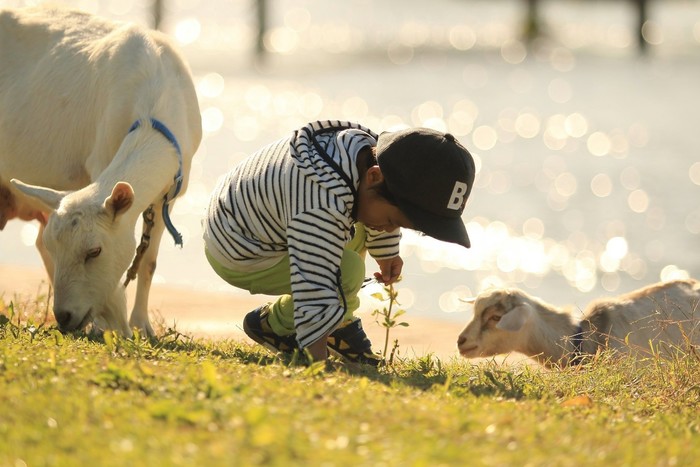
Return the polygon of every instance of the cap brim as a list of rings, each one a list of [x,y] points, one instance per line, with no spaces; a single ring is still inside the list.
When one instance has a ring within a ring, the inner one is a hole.
[[[405,202],[399,199],[397,202],[401,210],[414,225],[415,229],[429,236],[441,241],[458,244],[470,249],[471,244],[464,224],[461,217],[451,217],[439,216],[418,207],[411,203]]]

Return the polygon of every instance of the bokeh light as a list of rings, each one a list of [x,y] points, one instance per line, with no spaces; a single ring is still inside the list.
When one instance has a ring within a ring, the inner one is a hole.
[[[224,115],[221,109],[217,107],[210,107],[205,109],[201,111],[202,119],[202,126],[205,132],[213,133],[221,129],[224,122]]]
[[[515,130],[520,137],[528,139],[536,137],[539,133],[540,129],[540,120],[538,116],[531,112],[525,112],[517,116],[515,123]]]
[[[527,56],[527,49],[525,45],[520,41],[516,40],[507,40],[502,44],[501,49],[501,55],[504,60],[508,63],[513,64],[518,64],[524,61]]]
[[[194,43],[200,37],[201,31],[201,25],[200,21],[194,18],[187,18],[179,21],[175,27],[174,35],[177,41],[181,44],[186,45]]]
[[[289,54],[293,52],[298,48],[299,42],[299,36],[297,31],[288,27],[279,27],[268,31],[264,40],[266,48],[272,52],[280,54]]]
[[[199,81],[197,85],[197,92],[201,97],[210,98],[214,98],[219,97],[223,93],[225,86],[225,81],[222,75],[214,71],[203,76]]]
[[[690,278],[688,271],[681,269],[675,265],[667,265],[662,269],[659,277],[661,281],[681,280],[685,280]]]
[[[581,113],[575,112],[565,117],[564,124],[564,128],[567,134],[572,137],[577,138],[584,136],[588,130],[588,123],[586,119]]]
[[[449,32],[449,41],[451,46],[460,51],[466,51],[474,47],[477,37],[475,32],[470,26],[458,25],[451,28]]]
[[[23,225],[21,229],[20,234],[21,241],[24,246],[32,246],[35,244],[39,230],[38,226],[34,223],[32,223]]]
[[[475,147],[481,150],[490,150],[495,146],[498,139],[498,135],[496,131],[492,126],[483,125],[478,127],[473,131],[472,136],[472,141]]]
[[[603,198],[609,196],[612,191],[612,182],[610,178],[606,173],[600,173],[595,175],[591,181],[591,190],[595,196]]]
[[[603,156],[609,154],[612,145],[609,137],[605,134],[599,131],[593,133],[588,137],[587,144],[588,150],[595,156]]]
[[[571,100],[573,93],[572,88],[569,82],[561,78],[555,78],[549,83],[548,90],[548,95],[554,102],[562,104],[569,102]]]
[[[623,187],[629,190],[635,190],[639,188],[641,183],[641,177],[639,171],[635,167],[631,166],[626,166],[623,170],[620,175],[620,181]]]
[[[689,175],[690,179],[694,184],[699,185],[700,185],[700,162],[696,162],[690,167],[689,171]]]
[[[643,213],[648,209],[649,205],[649,197],[645,191],[640,189],[638,189],[633,191],[629,194],[628,201],[629,206],[632,211],[636,213]]]

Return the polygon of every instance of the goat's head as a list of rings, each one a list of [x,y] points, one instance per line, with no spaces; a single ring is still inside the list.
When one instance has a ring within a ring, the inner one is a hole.
[[[109,196],[100,200],[94,185],[72,192],[63,192],[42,187],[32,186],[13,180],[13,184],[25,194],[42,202],[51,213],[43,233],[43,243],[54,263],[53,281],[54,287],[54,314],[61,331],[80,330],[93,321],[129,336],[124,289],[120,281],[131,260],[135,245],[133,230],[134,223],[124,218],[133,204],[134,192],[129,183],[117,182]]]
[[[466,300],[474,303],[474,315],[472,320],[459,335],[457,343],[458,349],[461,355],[468,358],[486,357],[514,351],[519,351],[518,344],[520,340],[518,333],[529,320],[533,311],[529,298],[521,291],[513,289],[492,289],[478,295],[474,300]]]

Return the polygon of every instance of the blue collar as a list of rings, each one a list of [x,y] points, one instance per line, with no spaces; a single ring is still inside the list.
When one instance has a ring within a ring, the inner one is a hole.
[[[572,356],[569,360],[569,365],[576,365],[581,364],[585,356],[582,349],[583,339],[584,336],[582,327],[580,323],[577,326],[575,333],[571,337],[571,341],[574,346]]]
[[[173,145],[177,152],[179,165],[178,170],[174,178],[173,186],[163,198],[162,214],[163,220],[168,231],[175,241],[175,244],[182,247],[183,243],[182,235],[176,229],[172,223],[169,213],[169,202],[173,200],[179,193],[181,189],[183,179],[182,168],[183,164],[182,159],[182,153],[176,138],[166,125],[154,118],[150,118],[151,127],[159,132]],[[136,120],[129,129],[129,134],[141,126],[141,120]]]

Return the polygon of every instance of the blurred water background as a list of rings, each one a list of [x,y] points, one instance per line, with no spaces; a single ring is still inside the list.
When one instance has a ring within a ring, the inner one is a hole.
[[[471,309],[459,300],[492,285],[520,287],[555,304],[583,308],[593,298],[625,292],[659,280],[700,275],[700,0],[651,1],[644,34],[651,47],[643,56],[636,47],[635,13],[631,1],[540,1],[544,33],[529,46],[521,40],[526,2],[517,0],[353,0],[344,2],[317,0],[269,0],[269,28],[265,36],[266,57],[255,57],[255,1],[166,0],[161,30],[174,37],[192,66],[203,116],[204,140],[194,160],[189,191],[176,203],[172,220],[185,236],[184,249],[174,247],[169,236],[163,240],[155,281],[185,288],[241,294],[224,283],[211,271],[203,256],[200,223],[210,193],[218,177],[251,152],[311,120],[333,118],[356,120],[378,131],[421,125],[453,133],[474,155],[478,170],[476,184],[464,215],[473,244],[469,251],[405,231],[402,246],[405,267],[398,300],[409,313],[443,320],[466,321]],[[33,244],[38,226],[13,220],[0,235],[0,260],[4,265],[41,266]],[[152,25],[152,3],[138,0],[69,1],[65,4],[115,19]],[[0,0],[0,7],[19,7],[38,2]],[[368,259],[368,276],[376,269]]]

